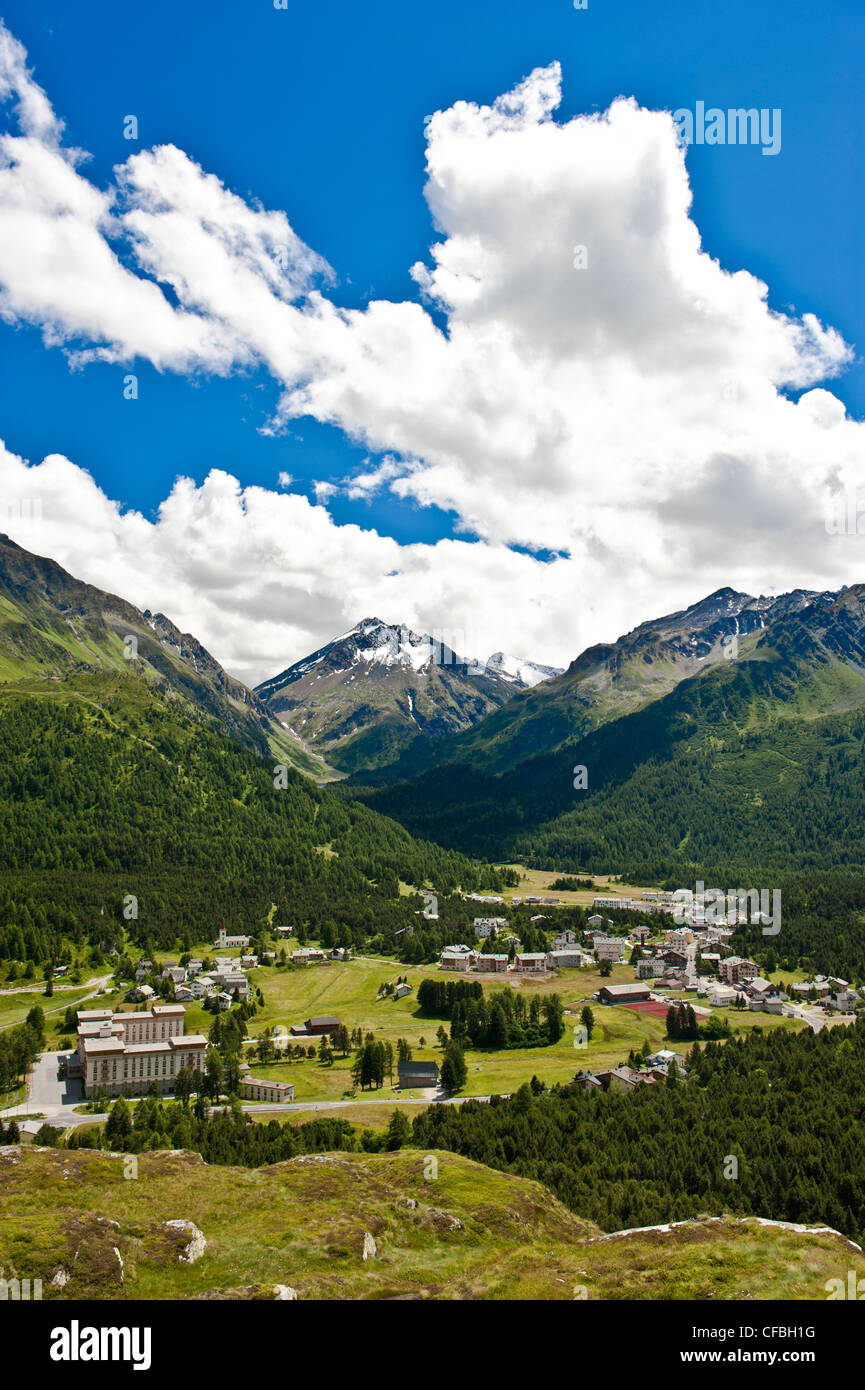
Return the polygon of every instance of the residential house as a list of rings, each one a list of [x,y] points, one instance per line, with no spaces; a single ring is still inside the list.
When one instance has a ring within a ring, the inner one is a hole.
[[[596,937],[593,944],[598,962],[608,960],[614,962],[622,962],[626,951],[627,943],[626,938],[618,937]]]
[[[477,940],[485,939],[492,935],[493,931],[497,931],[500,929],[507,928],[508,923],[506,918],[497,917],[495,918],[474,918],[474,933]]]
[[[571,969],[580,968],[586,964],[591,963],[591,958],[579,947],[555,950],[546,954],[546,969]]]
[[[144,984],[140,984],[130,991],[129,995],[129,999],[136,1002],[148,1002],[156,997],[156,992],[151,986]]]
[[[755,962],[736,956],[731,956],[719,962],[719,973],[722,980],[729,985],[743,984],[759,975],[759,968]]]
[[[547,967],[546,962],[547,958],[546,953],[516,953],[514,963],[514,970],[519,973],[535,973],[545,971]]]
[[[638,980],[658,978],[663,976],[665,968],[665,962],[656,956],[655,958],[639,960],[636,964],[636,972]]]
[[[290,959],[292,964],[301,965],[317,964],[323,962],[326,958],[325,952],[317,948],[306,947],[295,950],[291,954]]]
[[[506,973],[508,966],[508,954],[497,954],[479,953],[476,959],[475,967],[478,971],[498,973]]]

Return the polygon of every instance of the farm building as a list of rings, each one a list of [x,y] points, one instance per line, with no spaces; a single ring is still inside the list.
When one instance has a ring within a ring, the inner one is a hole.
[[[397,1068],[400,1088],[422,1087],[421,1088],[437,1087],[439,1082],[439,1068],[436,1062],[407,1061],[398,1063]]]
[[[636,982],[616,985],[605,985],[598,992],[598,1001],[608,1004],[618,1004],[648,1001],[650,996],[651,990],[648,984]]]

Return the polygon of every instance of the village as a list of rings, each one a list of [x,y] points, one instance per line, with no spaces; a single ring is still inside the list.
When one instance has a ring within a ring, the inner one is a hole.
[[[154,952],[131,963],[129,984],[105,980],[91,1006],[75,1010],[75,1038],[58,1057],[64,1095],[43,1096],[42,1110],[53,1124],[67,1117],[76,1094],[89,1112],[118,1095],[183,1094],[205,1075],[219,1030],[214,1020],[238,1017],[243,1042],[231,1091],[252,1115],[356,1106],[389,1092],[395,1104],[414,1105],[450,1098],[442,1077],[444,1022],[420,1009],[417,992],[424,979],[475,981],[489,1000],[503,989],[525,999],[528,1009],[554,994],[562,1001],[566,1033],[552,1046],[508,1044],[498,1050],[468,1047],[466,1080],[455,1099],[511,1094],[534,1076],[548,1085],[575,1084],[584,1091],[627,1090],[666,1079],[672,1067],[685,1079],[687,1046],[704,1037],[725,1037],[757,1027],[820,1028],[854,1021],[862,996],[841,977],[770,972],[732,949],[736,920],[668,927],[671,895],[647,889],[638,896],[594,894],[582,929],[554,926],[561,899],[540,893],[505,900],[501,895],[462,894],[464,902],[490,915],[469,917],[471,942],[449,942],[430,965],[408,965],[300,939],[289,925],[275,925],[255,938],[219,927],[209,947],[177,958]],[[356,1058],[363,1041],[380,1041],[387,1061],[371,1092],[357,1077]],[[527,951],[512,924],[513,907],[542,909],[520,918],[534,945],[543,938],[547,948]],[[685,1004],[690,1012],[690,1032],[676,1037],[670,1032],[669,1011]],[[628,911],[629,924],[604,914]],[[585,1028],[586,1010],[594,1013],[594,1028]],[[632,925],[635,912],[648,920]]]

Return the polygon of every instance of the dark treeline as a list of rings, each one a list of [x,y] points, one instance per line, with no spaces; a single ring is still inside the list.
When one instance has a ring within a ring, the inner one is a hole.
[[[564,1032],[563,1007],[560,996],[531,994],[528,998],[508,987],[486,994],[479,980],[446,981],[430,978],[419,983],[417,997],[421,1012],[451,1020],[450,1038],[454,1041],[477,1048],[493,1050],[555,1044]]]
[[[420,1148],[450,1149],[484,1164],[542,1181],[573,1210],[609,1231],[728,1211],[833,1226],[861,1244],[865,1233],[865,1019],[852,1027],[794,1034],[755,1030],[746,1038],[691,1048],[686,1061],[688,1077],[622,1094],[585,1095],[574,1086],[545,1091],[541,1083],[525,1086],[511,1099],[430,1107],[413,1121],[413,1143]]]
[[[386,1132],[359,1131],[344,1119],[323,1117],[295,1126],[273,1120],[259,1123],[243,1112],[236,1098],[223,1107],[212,1108],[202,1095],[192,1102],[163,1100],[149,1095],[131,1107],[123,1097],[113,1103],[106,1123],[81,1131],[72,1131],[64,1145],[57,1130],[44,1127],[37,1136],[37,1142],[54,1146],[108,1150],[133,1154],[156,1150],[179,1149],[201,1153],[206,1163],[255,1167],[281,1162],[301,1154],[342,1150],[372,1152],[398,1148],[411,1137],[408,1121],[396,1110]]]
[[[421,1013],[440,1018],[450,1019],[454,1003],[481,999],[483,995],[483,987],[479,979],[472,980],[429,978],[421,980],[417,990],[417,1002]]]

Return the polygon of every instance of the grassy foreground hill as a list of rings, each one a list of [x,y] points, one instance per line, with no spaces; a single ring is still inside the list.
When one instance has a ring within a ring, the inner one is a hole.
[[[274,1299],[285,1285],[303,1299],[541,1299],[546,1300],[825,1299],[827,1280],[865,1274],[865,1256],[837,1233],[725,1218],[690,1221],[665,1229],[605,1234],[568,1211],[538,1183],[499,1173],[452,1153],[310,1154],[261,1170],[206,1166],[197,1155],[164,1151],[138,1156],[137,1178],[126,1177],[123,1155],[8,1147],[0,1149],[0,1267],[5,1278],[42,1278],[45,1299]],[[206,1241],[202,1254],[189,1250],[190,1232],[168,1222],[194,1222]]]

